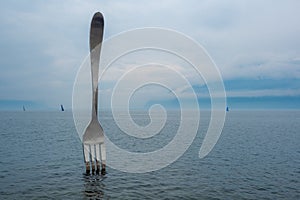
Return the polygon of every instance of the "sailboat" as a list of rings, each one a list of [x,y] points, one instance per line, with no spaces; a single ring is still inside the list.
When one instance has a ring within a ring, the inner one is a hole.
[[[23,111],[26,111],[24,104],[23,106]]]
[[[60,105],[61,107],[61,111],[64,111],[64,108],[62,104]]]
[[[226,110],[228,113],[229,111],[229,107],[227,105]]]

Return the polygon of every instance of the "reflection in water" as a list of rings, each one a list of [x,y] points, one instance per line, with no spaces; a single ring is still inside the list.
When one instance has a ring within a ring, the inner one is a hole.
[[[103,181],[105,178],[105,176],[97,175],[85,175],[84,173],[83,177],[84,183],[84,197],[86,197],[88,199],[102,199],[106,196],[104,196],[104,191],[105,185],[103,182]]]

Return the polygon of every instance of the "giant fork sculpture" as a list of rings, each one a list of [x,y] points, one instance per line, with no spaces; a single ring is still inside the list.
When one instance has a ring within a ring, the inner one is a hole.
[[[101,161],[101,174],[105,174],[106,160],[106,150],[104,140],[104,134],[103,129],[99,123],[97,114],[98,112],[98,82],[99,70],[100,54],[103,37],[103,32],[104,22],[103,15],[99,12],[94,14],[91,22],[90,33],[90,56],[91,66],[92,88],[92,118],[90,122],[86,128],[83,137],[83,145],[84,159],[86,167],[86,174],[90,174],[90,168],[92,168],[92,173],[95,174],[95,160],[96,162],[96,174],[99,174],[100,170],[100,159]]]

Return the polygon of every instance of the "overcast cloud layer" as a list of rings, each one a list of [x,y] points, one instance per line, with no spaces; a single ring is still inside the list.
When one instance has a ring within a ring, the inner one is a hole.
[[[0,102],[14,101],[33,102],[55,109],[59,104],[63,104],[70,108],[72,99],[72,87],[78,69],[89,50],[88,43],[90,19],[96,11],[101,11],[105,17],[105,38],[130,29],[146,27],[159,27],[173,29],[185,34],[204,46],[221,71],[229,97],[270,97],[287,96],[296,97],[300,96],[300,28],[299,24],[300,14],[300,0],[287,0],[277,1],[269,0],[263,1],[255,0],[249,1],[185,0],[139,1],[128,0],[102,1],[98,0],[92,1],[50,1],[13,1],[2,1],[0,8],[0,36],[1,54],[0,65],[1,69],[0,78]]]

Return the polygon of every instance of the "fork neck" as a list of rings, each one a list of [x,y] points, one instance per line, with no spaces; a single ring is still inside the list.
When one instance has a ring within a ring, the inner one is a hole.
[[[93,94],[92,103],[92,115],[93,119],[95,116],[97,119],[98,111],[98,87],[96,87],[95,91],[93,88],[93,92],[92,96]]]

